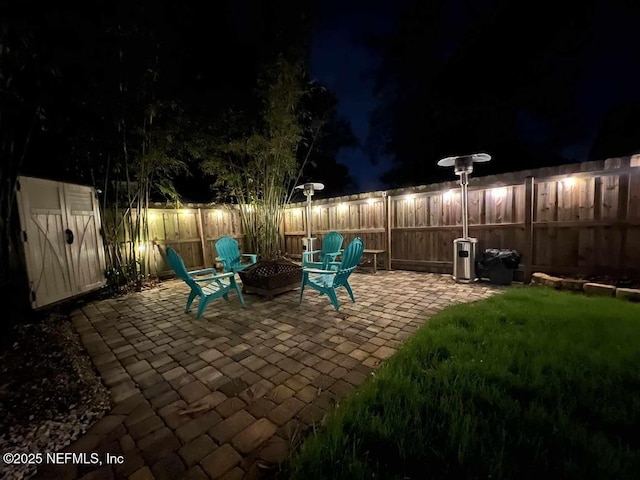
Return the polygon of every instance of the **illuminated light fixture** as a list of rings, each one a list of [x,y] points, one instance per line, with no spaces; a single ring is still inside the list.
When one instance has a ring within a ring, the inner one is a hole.
[[[221,210],[216,210],[216,215],[218,218],[222,218],[224,215],[223,211]]]
[[[573,177],[569,177],[563,180],[562,179],[563,186],[566,188],[570,188],[574,186],[575,184],[575,178]]]
[[[414,195],[413,194],[409,194],[405,196],[405,201],[407,201],[407,202],[414,199]]]
[[[137,249],[138,249],[139,252],[142,253],[146,250],[146,248],[145,244],[140,244]]]
[[[507,194],[507,188],[505,187],[501,187],[497,188],[493,188],[491,191],[491,195],[495,198],[498,199],[505,198]]]
[[[346,211],[348,208],[347,204],[343,203],[340,203],[338,206],[338,210],[341,211]]]
[[[443,199],[445,202],[449,202],[453,199],[455,192],[454,190],[449,190],[443,194]]]
[[[314,210],[316,213],[319,212],[320,212],[321,208],[320,206],[316,206],[315,205]]]
[[[182,211],[181,209],[179,213],[182,215],[187,215],[189,212],[189,210],[183,209]]]
[[[368,198],[367,201],[368,204],[371,205],[374,203],[375,203],[375,199],[373,198]]]
[[[149,215],[149,219],[151,220],[155,220],[157,217],[158,216],[154,213],[150,213]]]
[[[253,209],[253,205],[247,205],[246,207],[246,211],[249,213],[253,212],[254,208]]]

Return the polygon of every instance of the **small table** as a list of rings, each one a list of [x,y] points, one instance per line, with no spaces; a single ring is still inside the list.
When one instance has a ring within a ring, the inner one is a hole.
[[[363,254],[373,255],[373,274],[377,273],[377,257],[379,254],[383,254],[387,251],[383,249],[363,249]]]

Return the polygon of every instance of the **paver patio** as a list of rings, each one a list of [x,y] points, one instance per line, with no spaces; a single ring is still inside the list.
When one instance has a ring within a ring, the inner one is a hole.
[[[318,424],[330,410],[435,313],[452,304],[483,299],[502,290],[484,284],[466,285],[454,283],[449,276],[401,271],[355,274],[350,277],[357,303],[351,303],[344,289],[340,292],[341,308],[337,313],[326,298],[306,290],[302,305],[298,305],[298,291],[289,292],[269,301],[254,295],[246,295],[248,309],[241,309],[237,296],[231,293],[229,303],[221,299],[212,302],[201,319],[183,312],[189,288],[181,281],[171,280],[154,289],[118,298],[92,302],[73,314],[73,323],[104,382],[111,390],[114,408],[64,451],[120,455],[125,459],[122,464],[96,466],[48,466],[39,471],[37,478],[131,478],[241,479],[267,476],[311,425]]]

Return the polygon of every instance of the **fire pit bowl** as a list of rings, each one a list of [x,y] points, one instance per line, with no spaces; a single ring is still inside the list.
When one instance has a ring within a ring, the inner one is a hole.
[[[254,293],[266,296],[267,299],[272,300],[275,295],[289,291],[299,287],[302,279],[302,267],[295,263],[285,260],[264,260],[258,262],[242,271],[238,272],[243,285],[243,293]]]

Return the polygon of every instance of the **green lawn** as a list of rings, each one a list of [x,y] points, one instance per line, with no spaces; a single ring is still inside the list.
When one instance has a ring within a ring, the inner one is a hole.
[[[455,306],[441,312],[416,333],[375,375],[338,407],[323,427],[306,440],[284,471],[289,478],[312,479],[373,479],[377,478],[420,479],[538,479],[546,477],[570,479],[640,479],[640,305],[609,298],[594,298],[533,287],[513,288],[504,294],[480,302]]]

